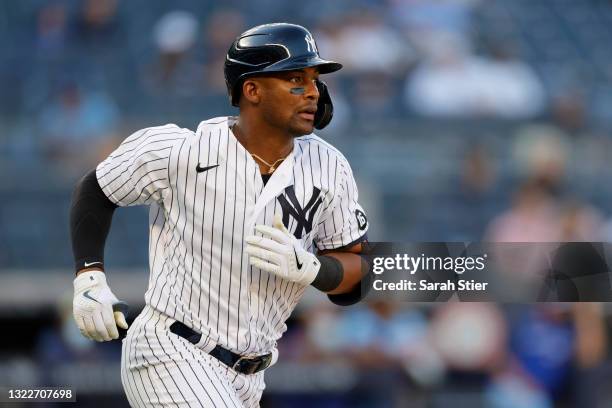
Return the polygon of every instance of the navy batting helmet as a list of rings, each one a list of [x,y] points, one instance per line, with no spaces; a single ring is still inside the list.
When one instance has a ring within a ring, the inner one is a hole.
[[[343,67],[340,63],[322,59],[319,55],[317,47],[312,34],[302,26],[285,23],[277,23],[257,26],[241,34],[233,43],[227,53],[224,69],[225,78],[230,100],[233,106],[237,106],[241,95],[243,82],[246,78],[259,74],[296,70],[311,67],[318,67],[320,74],[335,72]],[[333,105],[325,83],[317,80],[317,87],[320,94],[314,122],[317,129],[322,129],[331,121],[333,114]]]

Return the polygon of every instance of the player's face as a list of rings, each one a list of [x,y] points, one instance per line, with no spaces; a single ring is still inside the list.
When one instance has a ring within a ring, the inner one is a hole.
[[[277,73],[262,79],[264,79],[265,92],[262,99],[262,113],[267,122],[276,127],[282,128],[295,137],[312,133],[319,94],[316,84],[319,75],[316,68],[307,68],[300,70]]]

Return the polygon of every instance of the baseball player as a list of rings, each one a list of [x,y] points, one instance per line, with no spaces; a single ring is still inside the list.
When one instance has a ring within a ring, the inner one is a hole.
[[[312,33],[301,26],[283,23],[257,26],[238,36],[228,51],[224,70],[230,101],[241,110],[238,117],[220,117],[201,122],[195,132],[172,124],[142,129],[131,135],[106,159],[80,181],[75,190],[71,210],[71,234],[77,274],[74,284],[74,317],[83,335],[99,342],[118,338],[118,328],[127,328],[124,305],[112,293],[104,272],[103,250],[114,210],[119,206],[142,205],[150,206],[149,249],[150,277],[143,310],[130,327],[122,345],[121,379],[129,402],[133,407],[166,406],[190,407],[205,406],[240,407],[258,405],[264,386],[264,370],[277,360],[277,342],[286,329],[285,322],[309,285],[326,293],[333,302],[347,306],[364,297],[360,283],[366,273],[360,253],[365,243],[368,225],[365,213],[358,203],[358,193],[349,163],[340,152],[312,132],[329,124],[334,109],[325,84],[318,77],[341,69],[341,64],[320,58]]]

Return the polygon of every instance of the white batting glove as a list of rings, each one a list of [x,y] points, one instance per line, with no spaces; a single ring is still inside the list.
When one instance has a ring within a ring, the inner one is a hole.
[[[88,271],[79,274],[74,280],[73,316],[81,332],[86,337],[98,341],[108,341],[119,338],[117,326],[127,330],[128,325],[125,319],[125,315],[127,308],[127,304],[120,302],[112,292],[106,282],[105,274],[100,271]]]
[[[247,245],[245,250],[250,256],[250,264],[260,269],[274,274],[284,279],[298,283],[306,286],[312,283],[316,277],[320,268],[320,263],[315,255],[304,250],[299,242],[283,225],[280,215],[275,214],[273,227],[262,225],[255,226],[255,230],[264,236],[246,236]]]

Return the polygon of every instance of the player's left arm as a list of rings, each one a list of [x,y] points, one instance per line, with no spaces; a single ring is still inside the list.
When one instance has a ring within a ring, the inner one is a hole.
[[[285,279],[304,285],[311,285],[318,289],[332,295],[349,293],[358,285],[368,268],[364,266],[364,262],[359,254],[362,250],[363,244],[359,243],[338,249],[321,252],[316,255],[305,250],[300,242],[283,224],[280,215],[276,214],[274,218],[273,226],[261,225],[256,225],[254,230],[261,235],[253,235],[246,237],[247,246],[245,250],[249,255],[249,262],[255,267],[277,275]]]
[[[284,279],[304,285],[311,285],[321,291],[327,293],[331,301],[340,305],[348,305],[356,303],[364,298],[367,293],[369,270],[367,262],[361,257],[367,244],[364,236],[361,242],[326,251],[322,251],[315,255],[305,250],[299,240],[290,233],[282,223],[281,216],[277,214],[274,218],[273,226],[257,225],[254,230],[261,235],[252,235],[245,238],[247,245],[245,250],[249,257],[250,264],[260,269],[276,275]]]
[[[258,234],[246,238],[247,244],[246,251],[250,256],[250,263],[254,266],[303,285],[310,285],[327,294],[332,302],[342,305],[354,304],[362,299],[367,292],[369,276],[367,263],[364,256],[368,247],[366,235],[368,225],[366,216],[358,201],[357,187],[348,163],[339,161],[341,169],[339,174],[335,198],[329,206],[329,210],[325,211],[314,241],[319,251],[315,254],[306,251],[301,244],[284,226],[279,215],[275,216],[274,226],[259,225],[254,228]]]

